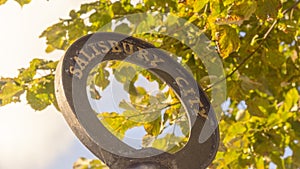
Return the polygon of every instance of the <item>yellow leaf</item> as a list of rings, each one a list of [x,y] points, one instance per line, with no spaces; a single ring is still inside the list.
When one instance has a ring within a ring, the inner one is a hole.
[[[194,12],[199,12],[208,2],[208,0],[199,0],[195,1],[193,6],[194,8]]]
[[[6,3],[8,1],[6,0],[0,0],[0,5],[2,5]]]
[[[10,103],[13,102],[19,101],[19,98],[20,96],[24,91],[23,87],[21,87],[12,82],[8,82],[0,88],[0,106],[2,106]]]
[[[217,35],[216,39],[217,41],[219,52],[223,58],[224,58],[228,57],[230,53],[237,51],[240,47],[240,40],[238,35],[235,29],[227,25],[221,25],[216,33]]]
[[[18,2],[21,7],[22,7],[26,4],[28,4],[32,1],[30,0],[16,0],[14,1]]]

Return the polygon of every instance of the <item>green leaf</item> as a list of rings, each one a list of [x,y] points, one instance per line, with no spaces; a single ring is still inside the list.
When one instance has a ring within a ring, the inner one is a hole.
[[[218,35],[219,33],[217,40],[220,53],[223,58],[225,58],[229,56],[232,52],[237,52],[240,47],[240,40],[238,35],[235,29],[229,26],[225,25],[220,25],[219,29],[218,30]]]
[[[100,100],[102,96],[101,96],[99,92],[95,87],[94,85],[90,85],[89,91],[92,99],[99,100]]]
[[[137,111],[136,110],[136,109],[133,105],[129,103],[124,100],[122,100],[119,105],[119,107],[125,110]]]
[[[280,154],[273,152],[271,154],[271,158],[272,162],[273,162],[277,165],[278,169],[285,169],[284,161],[280,156]]]
[[[94,77],[94,81],[95,85],[99,87],[101,91],[105,90],[106,88],[110,83],[109,79],[108,81],[109,76],[109,72],[102,67],[103,68],[99,67],[97,71],[95,76]]]
[[[269,106],[269,101],[264,98],[262,98],[258,96],[254,96],[254,97],[248,100],[246,100],[246,104],[249,106],[248,109],[250,114],[254,116],[263,117],[267,117],[268,113],[267,109]]]
[[[286,59],[286,57],[275,48],[276,46],[272,47],[269,47],[265,49],[266,51],[263,55],[262,59],[268,64],[275,69],[281,68],[284,63],[285,63]]]
[[[144,136],[143,137],[142,142],[142,146],[145,147],[151,147],[155,139],[155,136],[147,134]]]
[[[285,112],[289,112],[290,110],[293,106],[293,105],[297,103],[299,99],[299,95],[297,89],[295,88],[293,88],[289,90],[286,95],[284,105],[284,110]]]
[[[194,12],[198,12],[210,1],[208,0],[199,0],[201,1],[197,0],[196,0],[193,5],[194,8]]]
[[[55,24],[49,27],[44,31],[42,33],[39,37],[41,38],[44,37],[46,38],[48,46],[49,45],[51,45],[51,49],[52,48],[59,49],[65,49],[67,44],[66,36],[67,32],[66,27],[63,22],[61,22],[56,24]],[[53,51],[52,49],[51,50],[47,49],[48,52],[52,50]]]
[[[292,143],[291,148],[293,152],[292,158],[294,163],[299,167],[300,167],[300,145],[298,144],[293,144]]]
[[[1,89],[3,85],[4,86],[6,83],[10,82],[13,82],[15,80],[12,78],[2,78],[1,76],[0,81],[0,87]]]
[[[157,139],[153,142],[152,147],[153,147],[157,149],[165,151],[165,152],[174,153],[180,150],[185,145],[188,140],[188,138],[184,137],[180,137],[176,136],[173,134],[167,134],[165,137]]]
[[[69,12],[69,16],[73,19],[74,19],[78,17],[78,14],[74,11],[76,10],[72,10]]]
[[[92,160],[84,158],[79,158],[73,165],[73,169],[108,169],[110,168],[106,166],[102,161],[94,159],[95,160]]]
[[[190,126],[187,115],[184,111],[183,113],[184,113],[186,114],[181,116],[183,117],[178,118],[176,122],[176,123],[180,128],[183,135],[187,137],[190,135]]]
[[[99,6],[99,1],[97,1],[95,2],[82,4],[79,11],[78,12],[82,14],[84,14],[90,12],[92,10],[96,9],[102,5]]]
[[[138,121],[137,121],[130,119],[123,114],[119,114],[115,112],[107,113],[109,112],[102,112],[104,113],[100,113],[97,115],[100,120],[105,127],[118,138],[121,140],[123,139],[127,130],[132,128],[135,127],[140,126],[143,124]]]
[[[242,123],[238,123],[238,122],[233,124],[228,128],[228,132],[229,131],[231,132],[227,133],[226,137],[224,138],[224,142],[227,143],[228,143],[234,139],[235,139],[239,136],[243,134],[245,134],[243,133],[247,131],[247,130],[246,126]]]
[[[58,62],[59,61],[47,61],[45,62],[44,60],[43,64],[38,67],[39,69],[43,69],[50,70],[48,69],[52,70],[55,70],[57,66]]]
[[[234,4],[233,7],[231,9],[230,15],[234,15],[242,17],[243,20],[249,20],[249,19],[256,10],[257,8],[257,2],[253,1],[249,1],[250,0],[246,1],[237,1],[235,6]]]
[[[18,2],[21,7],[22,7],[26,4],[28,4],[32,1],[30,0],[16,0],[14,1]]]
[[[113,31],[120,33],[127,34],[131,34],[129,33],[133,30],[127,25],[129,24],[123,23],[119,25],[115,28],[115,30]]]
[[[136,65],[135,65],[124,62],[124,64],[122,61],[122,65],[117,67],[116,69],[115,67],[115,69],[114,75],[116,79],[117,80],[122,83],[126,83],[125,82],[129,83],[133,78],[137,71],[138,73],[139,69],[138,70]]]
[[[5,83],[0,89],[0,106],[3,106],[12,102],[16,102],[20,101],[20,95],[24,93],[24,91],[23,87],[19,86],[15,83],[12,81]]]
[[[257,89],[261,87],[262,85],[262,84],[250,79],[249,77],[245,76],[241,76],[239,77],[241,81],[241,87],[244,91],[248,91]]]
[[[79,18],[78,18],[74,20],[72,24],[68,25],[68,35],[69,39],[67,40],[71,41],[68,43],[72,43],[80,37],[81,37],[87,34],[86,26],[85,25],[83,19]],[[62,37],[60,41],[61,42],[58,42],[54,41],[55,46],[59,47],[60,49],[64,49],[65,41],[64,37]]]
[[[258,157],[256,160],[256,168],[259,169],[265,169],[264,161],[263,157]]]
[[[237,158],[239,155],[237,151],[233,150],[231,151],[229,151],[224,154],[224,159],[226,159],[224,163],[226,163],[224,165],[226,166],[231,164],[234,163],[234,162]]]
[[[257,2],[257,6],[256,15],[261,19],[265,20],[269,18],[271,18],[276,19],[277,17],[278,12],[281,7],[281,3],[280,0],[258,0]]]
[[[48,61],[41,59],[34,58],[30,63],[30,66],[26,69],[21,69],[19,70],[20,72],[18,76],[18,80],[24,81],[26,84],[26,82],[30,82],[34,77],[36,74],[37,69],[55,69],[56,67],[57,61],[55,65],[55,62],[54,65],[50,65],[52,64],[51,61]],[[49,64],[48,66],[46,65]],[[52,67],[49,67],[50,66]]]
[[[149,123],[144,124],[144,128],[146,132],[150,135],[154,136],[158,136],[160,134],[161,128],[161,116],[159,116],[159,117]]]
[[[51,45],[47,45],[47,48],[45,50],[46,53],[50,53],[54,51],[56,49]]]
[[[122,7],[122,3],[118,1],[117,1],[113,3],[111,7],[112,10],[115,16],[116,14],[117,16],[120,15],[126,14],[126,12],[123,6]]]
[[[99,13],[101,12],[96,12],[91,15],[90,15],[89,19],[92,24],[95,28],[94,28],[96,32],[100,27],[101,27],[110,22],[111,22],[112,18],[110,14],[107,12],[102,11],[104,12]]]
[[[231,5],[237,1],[235,0],[224,0],[223,3],[224,6],[228,6]]]
[[[40,111],[44,109],[53,103],[55,99],[54,92],[54,78],[53,74],[48,76],[37,79],[35,79],[27,90],[26,98],[28,103],[31,107],[32,109]]]

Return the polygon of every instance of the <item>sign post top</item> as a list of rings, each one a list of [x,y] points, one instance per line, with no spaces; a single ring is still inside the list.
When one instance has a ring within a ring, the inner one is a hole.
[[[170,55],[148,43],[133,37],[115,33],[102,33],[100,32],[82,37],[70,46],[65,55],[60,61],[57,70],[55,80],[55,90],[59,106],[66,120],[73,131],[83,144],[99,158],[111,168],[137,169],[138,168],[171,168],[184,169],[188,168],[192,169],[205,168],[211,163],[214,158],[218,148],[219,138],[219,134],[216,117],[209,101],[204,92],[187,70],[174,60]],[[175,93],[187,112],[191,130],[189,140],[185,146],[179,151],[173,154],[152,148],[146,148],[137,150],[127,145],[114,136],[99,120],[96,116],[90,104],[87,94],[87,83],[90,72],[93,68],[101,63],[114,60],[128,62],[144,68],[155,75],[166,83]],[[200,133],[210,129],[211,136],[204,142],[200,142]],[[204,127],[204,123],[208,121],[210,125],[209,128]]]

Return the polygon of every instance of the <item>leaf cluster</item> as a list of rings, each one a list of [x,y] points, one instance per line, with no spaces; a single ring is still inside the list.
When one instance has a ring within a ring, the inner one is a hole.
[[[57,65],[57,62],[42,60],[44,59],[33,59],[30,63],[29,67],[25,68],[19,69],[19,76],[12,78],[0,78],[0,106],[3,106],[12,102],[21,102],[20,98],[23,93],[26,93],[26,99],[28,104],[30,105],[32,109],[37,110],[43,110],[48,106],[52,104],[58,109],[54,92],[54,72]]]
[[[90,90],[92,98],[96,102],[97,100],[106,99],[105,96],[101,97],[103,94],[114,81],[109,77],[114,77],[119,83],[123,85],[123,90],[128,93],[129,99],[122,99],[119,103],[115,102],[118,108],[113,110],[122,110],[120,111],[104,112],[94,109],[97,116],[104,126],[122,141],[126,135],[126,131],[135,127],[142,127],[146,133],[142,139],[142,148],[153,147],[172,153],[177,151],[186,144],[189,133],[189,125],[186,114],[173,90],[166,85],[167,84],[150,72],[136,65],[130,63],[118,61],[108,61],[100,64],[91,71],[91,79],[88,83]],[[176,126],[180,128],[182,135],[180,136],[175,136],[175,132],[174,130]],[[149,86],[157,85],[157,92],[147,89],[147,84]],[[101,72],[107,72],[106,77],[102,76]],[[168,132],[165,130],[172,128],[174,132]],[[105,77],[100,81],[96,82],[100,77]],[[93,93],[97,93],[98,97],[93,97]],[[141,80],[145,86],[140,86]],[[95,70],[98,73],[94,73]]]

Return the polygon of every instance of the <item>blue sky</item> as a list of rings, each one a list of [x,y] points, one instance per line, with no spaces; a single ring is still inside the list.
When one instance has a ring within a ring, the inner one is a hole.
[[[23,96],[22,103],[11,104],[0,108],[0,169],[67,169],[72,168],[72,164],[80,157],[94,158],[94,157],[78,140],[69,128],[61,114],[51,107],[41,112],[36,112],[30,108]],[[79,9],[81,3],[88,2],[88,0],[52,0],[48,1],[44,0],[35,0],[21,8],[14,0],[9,0],[6,4],[0,7],[0,55],[1,59],[0,66],[0,77],[16,76],[19,68],[26,67],[32,58],[43,58],[56,60],[63,55],[63,51],[57,51],[47,55],[44,51],[46,47],[45,43],[45,39],[39,39],[38,37],[44,29],[57,22],[59,18],[66,17],[71,9]]]

